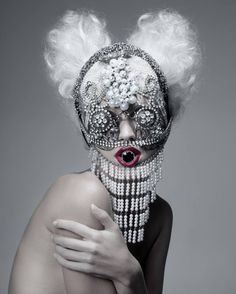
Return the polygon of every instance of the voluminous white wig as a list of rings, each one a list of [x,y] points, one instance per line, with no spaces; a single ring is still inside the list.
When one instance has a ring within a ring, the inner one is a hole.
[[[93,13],[81,13],[73,11],[67,11],[55,28],[50,31],[48,35],[45,53],[45,59],[49,69],[52,80],[59,85],[59,92],[62,97],[69,98],[77,77],[78,77],[80,70],[86,61],[97,51],[103,47],[111,44],[110,38],[106,30],[106,22],[98,19]]]
[[[148,13],[141,16],[138,20],[136,29],[128,39],[128,42],[141,48],[151,55],[156,60],[166,77],[169,90],[169,104],[171,115],[175,118],[183,108],[190,97],[195,87],[201,61],[201,54],[197,39],[197,34],[191,27],[191,25],[188,20],[175,11],[167,10],[163,10],[156,13]]]
[[[166,77],[169,89],[169,106],[171,115],[175,118],[183,107],[193,91],[200,63],[200,51],[197,42],[196,34],[188,21],[175,11],[166,10],[162,10],[156,13],[150,13],[142,15],[138,20],[137,27],[127,40],[127,42],[141,48],[151,55],[157,62]],[[83,13],[72,11],[67,11],[55,28],[50,31],[48,35],[45,53],[45,59],[48,66],[51,78],[58,86],[58,90],[64,101],[69,107],[74,121],[78,126],[78,121],[75,112],[73,101],[71,94],[76,80],[83,65],[95,52],[102,48],[111,44],[111,40],[106,29],[106,24],[104,20],[100,20],[92,13]]]

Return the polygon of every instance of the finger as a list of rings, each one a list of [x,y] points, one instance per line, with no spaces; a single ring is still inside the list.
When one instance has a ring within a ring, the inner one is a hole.
[[[64,258],[56,253],[54,253],[54,257],[57,261],[59,264],[68,269],[92,275],[96,277],[103,278],[107,278],[107,276],[100,273],[99,273],[93,265],[85,263],[81,263],[72,261],[69,261]]]
[[[116,225],[112,219],[106,211],[102,209],[97,207],[96,205],[92,204],[91,206],[91,210],[96,219],[107,229],[109,230],[114,229],[115,225]]]
[[[87,239],[91,239],[97,231],[87,226],[75,221],[59,219],[53,222],[53,223],[55,227],[59,229],[63,229],[71,232],[81,236]]]
[[[92,242],[88,241],[75,239],[58,235],[54,234],[56,235],[53,235],[53,239],[54,243],[63,247],[79,251],[88,252],[92,252],[94,251],[94,247]]]
[[[54,252],[54,257],[60,265],[70,270],[77,271],[84,273],[89,274],[98,278],[109,279],[110,276],[107,274],[103,273],[99,273],[99,271],[94,266],[89,264],[76,262],[67,260],[61,256],[55,253]]]
[[[68,269],[69,269],[82,272],[85,273],[91,273],[92,271],[92,267],[91,265],[86,263],[82,263],[71,261],[69,261],[64,258],[56,253],[53,254],[54,257],[58,262],[60,264],[64,267]]]
[[[57,245],[56,244],[55,249],[56,253],[65,259],[69,261],[74,261],[82,263],[93,263],[92,255],[86,252],[77,251],[65,248],[61,246]]]

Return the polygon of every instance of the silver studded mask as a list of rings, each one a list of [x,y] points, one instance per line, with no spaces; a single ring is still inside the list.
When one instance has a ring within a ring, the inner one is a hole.
[[[139,48],[125,43],[116,43],[116,44],[103,48],[96,53],[85,63],[76,82],[73,93],[76,108],[84,137],[89,146],[95,146],[104,150],[109,150],[118,147],[132,145],[150,149],[154,149],[163,147],[168,137],[171,126],[171,119],[168,114],[168,97],[166,81],[164,76],[155,60],[145,52]],[[135,127],[136,138],[133,142],[119,140],[119,126],[120,120],[123,114],[129,117]]]

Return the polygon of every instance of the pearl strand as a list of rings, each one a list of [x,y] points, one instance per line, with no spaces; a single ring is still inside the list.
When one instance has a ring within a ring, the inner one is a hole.
[[[161,177],[161,165],[163,158],[163,150],[160,150],[158,154],[151,159],[139,166],[132,168],[125,168],[117,165],[109,161],[94,149],[92,152],[92,165],[91,169],[100,179],[111,195],[111,200],[114,218],[114,220],[120,228],[123,234],[125,240],[129,243],[134,243],[143,241],[144,235],[144,228],[149,218],[150,208],[150,203],[154,202],[156,198],[156,185]]]

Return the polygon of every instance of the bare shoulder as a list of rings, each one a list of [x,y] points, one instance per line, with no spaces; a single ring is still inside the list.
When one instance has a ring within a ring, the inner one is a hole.
[[[95,193],[99,196],[100,195],[107,194],[107,192],[105,188],[98,178],[91,172],[87,171],[82,173],[76,174],[69,174],[59,177],[53,184],[50,188],[49,191],[51,197],[64,197],[68,197],[67,193],[70,193],[70,195],[81,195],[85,192],[87,196],[92,195]]]
[[[98,228],[98,224],[92,219],[90,207],[92,203],[105,210],[111,213],[111,206],[109,194],[98,178],[92,172],[86,172],[79,174],[68,174],[60,177],[54,182],[45,195],[41,205],[41,212],[44,216],[47,228],[51,231],[53,230],[52,223],[54,220],[59,218],[68,219],[81,222],[87,225]]]

